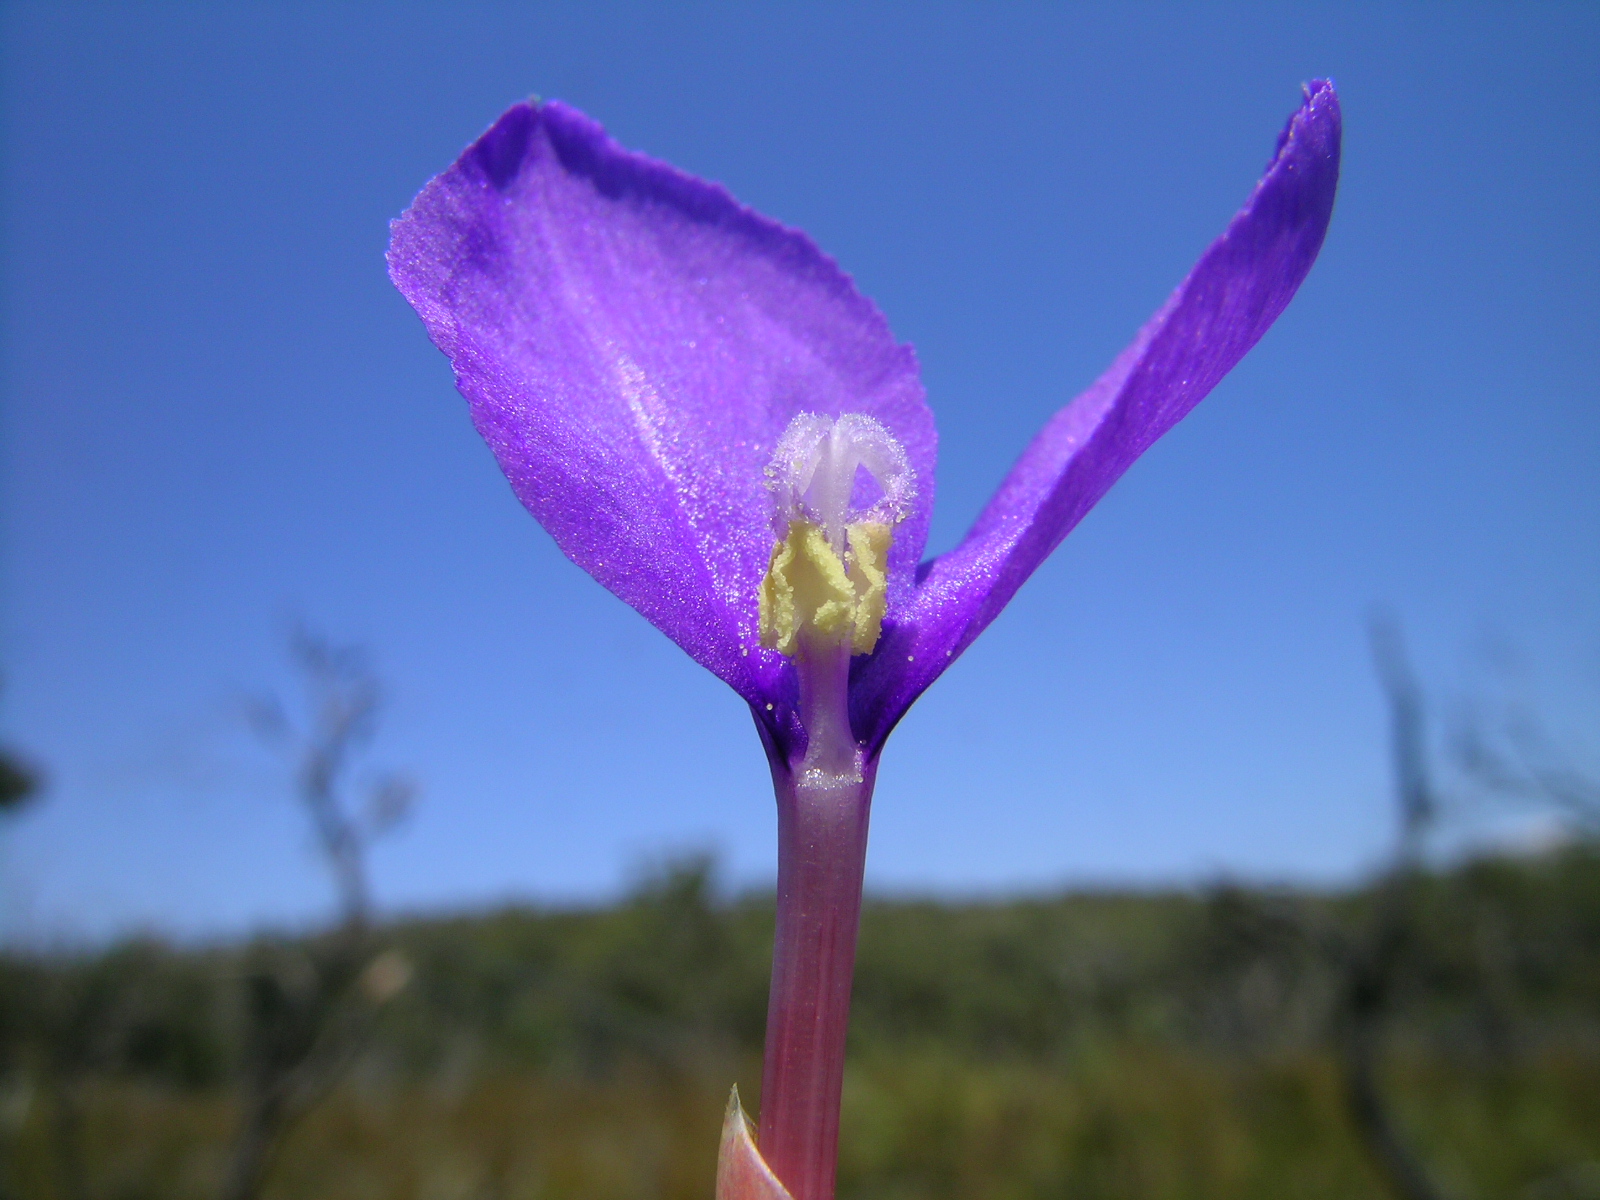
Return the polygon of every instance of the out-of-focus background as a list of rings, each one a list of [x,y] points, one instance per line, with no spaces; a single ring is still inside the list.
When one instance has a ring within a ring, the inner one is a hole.
[[[843,1197],[1600,1197],[1600,212],[1600,10],[1591,4],[1510,6],[175,4],[10,3],[1,12],[4,525],[0,572],[0,1197],[708,1197],[721,1103],[732,1080],[757,1105],[776,837],[764,762],[740,701],[565,559],[510,494],[418,322],[383,274],[387,222],[510,102],[533,93],[579,105],[626,144],[726,184],[742,200],[813,235],[917,348],[942,438],[932,551],[952,546],[1029,436],[1112,359],[1246,198],[1305,79],[1333,76],[1346,109],[1345,172],[1328,244],[1300,296],[1244,364],[1133,469],[893,735],[878,783],[842,1149]]]

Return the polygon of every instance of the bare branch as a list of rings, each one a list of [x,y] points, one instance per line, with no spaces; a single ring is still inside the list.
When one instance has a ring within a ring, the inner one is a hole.
[[[1441,1200],[1441,1191],[1406,1140],[1385,1099],[1379,1080],[1386,1023],[1393,1005],[1397,975],[1416,922],[1411,886],[1420,865],[1424,839],[1439,810],[1428,767],[1424,695],[1410,664],[1399,623],[1393,614],[1377,612],[1369,620],[1369,633],[1376,671],[1390,707],[1391,747],[1400,833],[1392,865],[1378,887],[1371,922],[1344,950],[1337,1018],[1346,1106],[1363,1143],[1397,1200]]]
[[[1497,717],[1486,717],[1480,704],[1468,713],[1454,739],[1455,754],[1466,773],[1492,795],[1551,808],[1590,834],[1600,833],[1600,777],[1576,765],[1531,706],[1506,701]]]
[[[356,760],[375,735],[384,691],[364,649],[335,644],[300,625],[291,634],[289,652],[303,685],[302,719],[297,722],[274,696],[248,704],[245,717],[259,738],[291,759],[295,792],[310,819],[317,844],[337,887],[339,919],[336,931],[308,958],[267,955],[247,980],[250,1047],[245,1109],[225,1190],[226,1200],[255,1200],[279,1146],[295,1121],[326,1095],[364,1046],[378,1007],[405,985],[410,968],[393,950],[374,954],[369,929],[371,903],[366,854],[374,841],[402,821],[415,795],[415,786],[399,774],[386,774],[364,789],[351,780]]]
[[[1398,619],[1391,613],[1378,611],[1369,619],[1369,636],[1378,677],[1390,704],[1391,746],[1401,831],[1397,855],[1402,863],[1414,863],[1420,855],[1423,837],[1438,808],[1427,765],[1424,697],[1410,664]]]

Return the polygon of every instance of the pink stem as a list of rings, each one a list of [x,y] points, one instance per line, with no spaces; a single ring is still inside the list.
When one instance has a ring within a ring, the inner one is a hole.
[[[761,1155],[796,1200],[833,1200],[846,1035],[861,902],[870,806],[876,763],[866,763],[857,782],[838,778],[819,785],[817,772],[789,769],[775,762],[773,772],[779,815],[779,858],[775,943],[767,1025],[759,1136]]]

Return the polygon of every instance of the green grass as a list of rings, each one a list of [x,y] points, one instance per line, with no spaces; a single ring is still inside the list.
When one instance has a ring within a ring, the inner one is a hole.
[[[1383,1193],[1347,1123],[1333,1063],[1319,1055],[1246,1062],[1156,1045],[1103,1046],[1064,1066],[967,1060],[934,1051],[853,1061],[847,1076],[840,1181],[842,1200],[1363,1200]],[[410,1083],[359,1074],[301,1124],[283,1153],[267,1194],[286,1200],[709,1200],[724,1089],[736,1077],[753,1093],[759,1066],[751,1060],[693,1074],[629,1067],[599,1079],[490,1071]],[[1420,1151],[1457,1197],[1559,1200],[1595,1195],[1600,1178],[1600,1057],[1561,1056],[1479,1071],[1438,1060],[1407,1062],[1395,1070],[1391,1091]],[[87,1091],[85,1134],[92,1194],[110,1200],[198,1200],[216,1195],[233,1114],[228,1095],[100,1082]],[[14,1178],[23,1196],[66,1200],[49,1148],[50,1107],[40,1099],[13,1140]]]

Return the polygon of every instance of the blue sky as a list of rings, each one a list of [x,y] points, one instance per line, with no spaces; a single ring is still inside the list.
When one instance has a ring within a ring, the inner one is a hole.
[[[1346,110],[1345,176],[1324,256],[1287,314],[1241,367],[1124,479],[894,734],[879,778],[868,886],[981,894],[1070,884],[1349,879],[1376,860],[1390,827],[1382,709],[1365,652],[1363,614],[1382,601],[1404,616],[1426,681],[1442,702],[1468,694],[1476,648],[1496,638],[1600,691],[1600,212],[1599,8],[1574,6],[782,5],[50,5],[11,4],[4,12],[4,610],[0,731],[50,770],[50,793],[2,834],[4,926],[20,936],[97,936],[144,927],[198,936],[315,918],[331,899],[279,765],[251,745],[237,714],[242,693],[289,687],[283,633],[295,618],[372,649],[392,691],[371,766],[409,770],[424,788],[412,821],[374,853],[377,898],[389,911],[613,895],[644,862],[709,847],[741,885],[771,876],[776,833],[765,768],[747,712],[727,689],[564,559],[510,495],[418,322],[384,277],[386,222],[508,104],[529,93],[563,98],[597,116],[622,142],[724,183],[745,202],[813,234],[917,348],[942,438],[934,549],[950,546],[1035,429],[1109,362],[1244,200],[1308,77],[1334,76]]]

